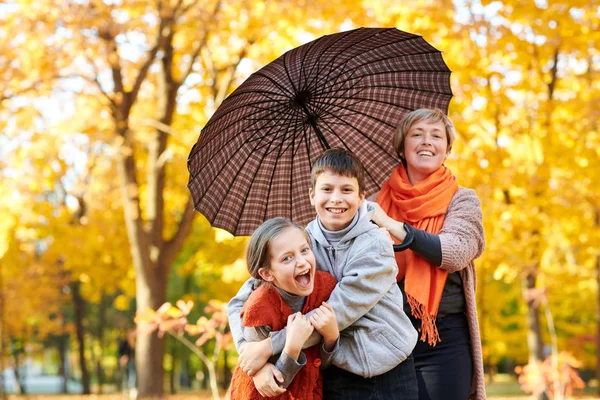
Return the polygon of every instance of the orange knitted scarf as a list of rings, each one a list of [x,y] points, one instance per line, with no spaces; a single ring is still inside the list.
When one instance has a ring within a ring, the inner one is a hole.
[[[437,234],[441,231],[447,209],[452,198],[459,188],[455,177],[448,168],[442,166],[428,177],[414,186],[410,183],[405,167],[401,165],[394,169],[391,176],[382,188],[378,196],[377,201],[385,212],[394,219],[430,233]],[[433,346],[440,340],[435,320],[447,276],[447,272],[430,263],[409,249],[402,252],[395,253],[399,271],[397,280],[405,279],[405,291],[413,316],[422,320],[421,335],[421,340],[426,341]]]

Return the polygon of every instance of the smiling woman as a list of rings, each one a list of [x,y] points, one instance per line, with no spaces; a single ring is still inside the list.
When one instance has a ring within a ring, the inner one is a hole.
[[[419,399],[446,400],[485,399],[481,347],[475,301],[475,272],[473,260],[481,255],[484,245],[481,204],[474,190],[459,187],[455,176],[443,164],[451,149],[456,136],[453,124],[441,110],[420,109],[406,114],[400,123],[392,143],[402,161],[382,188],[371,216],[378,225],[386,228],[399,242],[406,243],[403,251],[395,254],[399,272],[397,279],[404,296],[404,307],[414,326],[422,335],[413,352],[419,385]],[[407,232],[412,232],[410,244]]]

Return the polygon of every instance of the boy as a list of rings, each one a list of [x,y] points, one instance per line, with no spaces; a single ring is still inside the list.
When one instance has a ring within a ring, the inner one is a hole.
[[[375,398],[398,399],[417,399],[417,384],[413,360],[409,357],[416,343],[417,333],[403,310],[402,295],[396,283],[397,268],[389,236],[370,221],[364,196],[364,173],[361,163],[354,155],[343,149],[329,149],[317,158],[311,172],[310,198],[318,217],[307,226],[318,268],[332,274],[338,282],[328,301],[335,313],[341,334],[333,353],[333,366],[323,372],[323,395],[325,399]],[[254,380],[258,390],[263,384],[269,393],[282,394],[283,389],[273,392],[273,369],[268,366],[263,368],[269,356],[281,353],[285,343],[285,329],[271,334],[270,338],[258,343],[245,343],[239,314],[252,289],[251,278],[228,304],[228,311],[231,330],[240,354],[240,367],[251,376],[261,369],[261,381]],[[304,346],[317,344],[321,337],[314,332]],[[291,365],[289,370],[283,372],[294,374]],[[278,380],[282,380],[280,374],[275,373]]]

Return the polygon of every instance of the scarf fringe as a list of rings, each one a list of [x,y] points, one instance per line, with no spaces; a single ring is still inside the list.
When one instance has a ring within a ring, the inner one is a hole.
[[[437,327],[435,323],[436,316],[428,313],[425,306],[417,301],[413,296],[407,294],[408,301],[410,306],[412,315],[416,318],[422,320],[421,329],[421,335],[420,340],[424,342],[426,341],[430,346],[434,347],[437,343],[441,341]]]

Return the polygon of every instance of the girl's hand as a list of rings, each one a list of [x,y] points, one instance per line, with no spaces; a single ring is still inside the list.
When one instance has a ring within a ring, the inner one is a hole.
[[[259,342],[247,342],[240,350],[239,361],[239,365],[243,372],[250,376],[252,376],[264,366],[269,358],[272,354],[272,349],[270,341],[270,337]]]
[[[289,316],[287,322],[286,342],[285,345],[284,350],[287,355],[297,360],[301,351],[305,341],[310,337],[314,329],[307,317],[298,312]]]
[[[278,396],[286,392],[285,388],[280,387],[278,382],[283,382],[284,378],[281,372],[271,363],[267,363],[257,372],[253,378],[254,385],[262,397],[273,397]]]
[[[339,336],[339,331],[336,317],[333,308],[324,301],[321,306],[311,315],[310,320],[312,326],[322,335],[326,351],[332,351]]]

